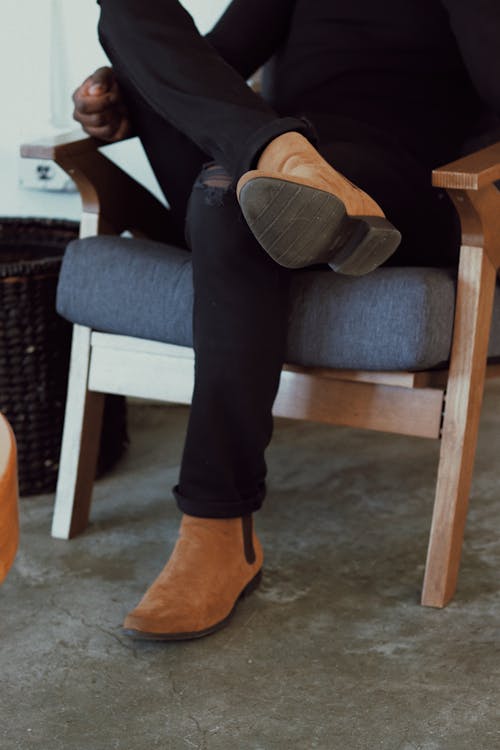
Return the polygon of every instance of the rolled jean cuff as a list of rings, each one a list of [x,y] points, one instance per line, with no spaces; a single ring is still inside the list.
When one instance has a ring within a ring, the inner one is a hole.
[[[187,498],[179,492],[179,484],[173,488],[173,493],[180,511],[188,515],[203,518],[235,518],[251,514],[259,510],[261,507],[265,497],[266,491],[265,485],[261,488],[257,494],[251,498],[239,501],[229,501],[225,502],[217,501],[198,501]]]
[[[235,182],[246,172],[252,169],[256,168],[257,162],[262,152],[269,143],[275,138],[288,132],[299,132],[310,141],[313,145],[317,145],[318,140],[316,132],[313,126],[306,118],[298,117],[286,117],[275,119],[259,128],[248,138],[242,150],[242,154],[240,159],[236,166]]]

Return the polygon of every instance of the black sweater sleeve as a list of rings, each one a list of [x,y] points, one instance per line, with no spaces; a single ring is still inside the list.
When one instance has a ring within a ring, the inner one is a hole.
[[[486,105],[500,116],[500,0],[441,0],[448,13],[451,27],[456,38],[464,61],[472,81],[478,93]]]
[[[246,79],[271,57],[285,40],[296,0],[233,0],[221,18],[206,38],[221,56]]]

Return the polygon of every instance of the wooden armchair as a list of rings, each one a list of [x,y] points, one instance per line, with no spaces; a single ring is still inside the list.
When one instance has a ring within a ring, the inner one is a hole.
[[[441,439],[441,448],[435,501],[421,604],[443,608],[452,597],[456,587],[471,481],[485,378],[500,376],[500,365],[486,365],[497,270],[500,266],[500,194],[493,183],[500,178],[500,142],[433,172],[433,185],[448,190],[460,215],[463,235],[458,277],[452,350],[448,369],[419,372],[384,372],[341,370],[285,366],[273,412],[279,416]],[[193,380],[193,354],[191,348],[95,331],[75,324],[65,425],[52,535],[66,539],[83,531],[88,521],[104,393],[117,393],[181,403],[190,402]],[[99,142],[79,134],[21,147],[23,157],[53,160],[69,173],[81,191],[83,206],[81,237],[121,233],[124,229],[161,240],[166,219],[164,206],[99,152]],[[154,364],[156,375],[153,383],[148,374]]]

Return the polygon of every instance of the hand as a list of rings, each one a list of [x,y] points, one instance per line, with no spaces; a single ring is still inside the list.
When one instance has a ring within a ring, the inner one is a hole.
[[[132,128],[127,110],[117,81],[112,69],[108,67],[101,67],[85,80],[75,91],[73,95],[73,100],[75,107],[73,114],[74,119],[81,124],[86,133],[99,139],[110,142],[115,142],[132,135]]]

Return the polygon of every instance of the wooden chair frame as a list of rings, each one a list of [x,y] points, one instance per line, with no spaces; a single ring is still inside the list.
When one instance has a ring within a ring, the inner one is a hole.
[[[496,278],[500,263],[500,194],[493,183],[500,178],[500,142],[433,172],[433,184],[448,191],[460,215],[462,234],[453,340],[449,370],[422,372],[371,372],[285,367],[273,412],[279,416],[441,439],[437,485],[422,595],[422,605],[443,607],[452,599],[456,586],[474,462],[485,377],[500,376],[500,366],[486,364]],[[193,381],[193,351],[188,348],[98,332],[76,324],[74,328],[66,413],[52,533],[57,538],[72,538],[87,526],[97,457],[104,396],[105,392],[189,404]],[[120,233],[125,230],[161,240],[166,217],[162,203],[97,150],[104,144],[79,133],[22,146],[23,157],[53,160],[73,178],[81,193],[83,208],[80,237]]]

